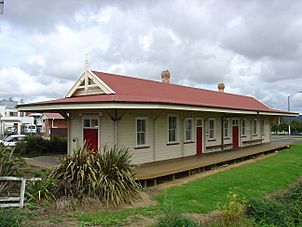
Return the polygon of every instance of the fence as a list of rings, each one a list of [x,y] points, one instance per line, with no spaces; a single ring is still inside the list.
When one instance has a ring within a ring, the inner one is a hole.
[[[0,176],[0,182],[3,181],[21,181],[20,194],[20,196],[18,197],[0,197],[0,208],[15,207],[23,208],[24,207],[25,195],[26,185],[26,181],[34,181],[41,180],[41,178],[32,178],[28,179],[21,177],[14,177],[4,176]]]

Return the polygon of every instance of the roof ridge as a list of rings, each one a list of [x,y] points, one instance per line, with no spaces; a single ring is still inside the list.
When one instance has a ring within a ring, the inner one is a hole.
[[[142,78],[133,76],[124,75],[120,74],[116,74],[107,72],[103,72],[92,70],[90,70],[94,73],[99,73],[106,74],[110,76],[117,76],[124,77],[137,80],[141,80],[145,81],[150,82],[161,84],[165,86],[174,86],[188,88],[192,89],[201,90],[209,92],[212,92],[218,94],[222,94],[236,96],[252,98],[256,99],[258,102],[259,100],[253,97],[254,96],[235,94],[237,93],[232,93],[216,91],[208,89],[195,87],[192,87],[184,85],[169,83],[164,83],[160,81],[149,79]]]

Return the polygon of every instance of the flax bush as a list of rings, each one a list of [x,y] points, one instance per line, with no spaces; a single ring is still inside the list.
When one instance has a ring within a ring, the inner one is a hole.
[[[74,151],[73,155],[67,157],[63,159],[58,167],[52,172],[52,177],[56,179],[58,183],[58,187],[56,193],[57,197],[70,197],[80,199],[82,199],[87,196],[94,197],[107,204],[107,206],[111,205],[115,207],[124,203],[130,203],[135,199],[140,197],[140,184],[135,181],[134,170],[134,165],[131,164],[130,157],[128,149],[115,147],[110,149],[105,148],[97,154],[94,154],[85,146]]]
[[[3,146],[0,146],[0,176],[20,176],[24,167],[25,167],[25,164],[23,159],[15,156],[14,154],[14,150],[12,150],[8,149]],[[0,195],[9,190],[9,188],[13,186],[13,184],[12,184],[7,181],[3,182],[0,182]]]

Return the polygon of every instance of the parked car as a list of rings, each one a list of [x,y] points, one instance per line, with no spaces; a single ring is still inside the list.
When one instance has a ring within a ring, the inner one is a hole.
[[[24,135],[11,135],[7,137],[2,140],[0,140],[0,144],[2,144],[7,147],[12,147],[16,146],[16,142],[19,141],[24,140],[26,136]]]
[[[36,125],[27,125],[24,130],[24,133],[37,133],[37,129]]]
[[[15,134],[16,132],[16,128],[14,127],[7,127],[5,130],[5,134],[8,135]]]

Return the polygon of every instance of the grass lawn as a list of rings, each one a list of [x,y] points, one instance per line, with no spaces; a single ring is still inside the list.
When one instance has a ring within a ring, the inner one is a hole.
[[[287,150],[262,160],[218,173],[214,175],[199,179],[190,183],[177,187],[168,189],[163,193],[154,197],[159,203],[159,205],[145,208],[130,209],[126,209],[118,211],[101,211],[89,213],[84,213],[76,212],[71,215],[77,218],[82,222],[88,224],[117,225],[122,224],[125,218],[132,214],[140,214],[150,216],[162,213],[165,200],[172,201],[175,207],[181,212],[198,213],[206,213],[216,209],[218,204],[225,202],[226,196],[230,190],[234,190],[247,199],[254,198],[260,198],[274,191],[285,188],[296,181],[299,176],[302,176],[302,142]]]

